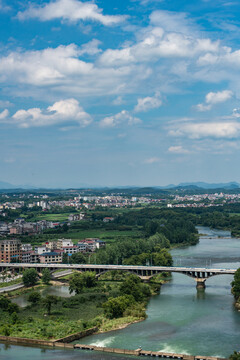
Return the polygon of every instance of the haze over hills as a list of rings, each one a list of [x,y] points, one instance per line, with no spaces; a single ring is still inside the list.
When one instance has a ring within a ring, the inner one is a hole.
[[[79,183],[79,186],[70,187],[72,186],[65,187],[65,189],[88,189],[86,188],[93,189],[142,189],[140,188],[149,189],[178,189],[182,189],[182,188],[191,190],[198,189],[227,189],[231,190],[240,188],[240,184],[236,182],[220,183],[193,182],[186,182],[176,185],[174,184],[170,184],[166,186],[129,186],[100,186],[96,185],[94,186],[90,186],[87,184]],[[8,190],[21,189],[25,190],[44,189],[54,189],[53,187],[40,187],[29,185],[14,185],[8,182],[0,181],[0,190]],[[57,187],[55,189],[64,189],[64,187],[55,186]]]
[[[185,183],[181,183],[178,185],[170,185],[166,187],[161,187],[163,188],[167,188],[186,187],[195,187],[205,189],[216,189],[221,188],[228,189],[232,189],[236,188],[236,189],[240,187],[240,184],[236,182],[222,183],[215,183],[197,182],[187,182]]]
[[[7,182],[1,181],[0,182],[0,188],[1,190],[16,189],[32,189],[36,188],[36,187],[29,185],[14,185]]]

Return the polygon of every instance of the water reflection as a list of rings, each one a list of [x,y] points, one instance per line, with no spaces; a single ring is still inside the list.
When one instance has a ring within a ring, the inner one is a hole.
[[[70,294],[69,290],[69,286],[63,285],[59,286],[49,286],[46,288],[39,291],[44,298],[47,295],[54,295],[62,297],[70,297],[74,295],[75,293]],[[29,293],[25,294],[23,294],[11,300],[15,303],[17,304],[21,307],[24,307],[30,305],[30,304],[28,301],[28,299]]]

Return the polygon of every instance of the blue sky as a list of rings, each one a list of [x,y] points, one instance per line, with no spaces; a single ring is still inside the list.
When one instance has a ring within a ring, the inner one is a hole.
[[[240,6],[238,1],[217,0],[181,1],[148,0],[98,1],[58,0],[50,1],[0,0],[0,170],[0,180],[16,184],[30,184],[36,186],[59,187],[97,185],[105,186],[128,185],[148,186],[197,181],[217,182],[240,181],[240,169],[238,165],[240,146],[240,42]]]

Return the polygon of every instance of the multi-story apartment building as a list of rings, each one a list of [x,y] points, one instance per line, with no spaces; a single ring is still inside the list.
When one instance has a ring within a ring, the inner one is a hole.
[[[62,248],[64,253],[70,254],[74,254],[80,252],[79,247],[75,245],[71,246],[67,246]]]
[[[31,263],[31,254],[34,252],[32,251],[25,250],[23,251],[22,252],[22,263]]]
[[[30,244],[22,244],[22,251],[32,251],[33,249],[32,250],[32,245]]]
[[[57,247],[58,249],[62,249],[63,247],[72,246],[73,246],[73,243],[71,239],[58,239],[57,243]]]
[[[40,263],[52,263],[50,264],[58,263],[62,263],[62,253],[52,252],[48,252],[50,253],[46,253],[39,255],[40,261]]]
[[[49,241],[51,242],[46,242],[45,244],[48,249],[52,251],[52,250],[56,250],[58,247],[58,245],[57,241]]]
[[[35,246],[35,253],[39,254],[40,255],[49,251],[47,247],[45,246],[47,245],[42,245],[44,246]]]
[[[14,240],[4,240],[0,241],[0,262],[8,263],[15,262],[21,262],[22,260],[22,245],[20,240],[16,240],[12,239]]]

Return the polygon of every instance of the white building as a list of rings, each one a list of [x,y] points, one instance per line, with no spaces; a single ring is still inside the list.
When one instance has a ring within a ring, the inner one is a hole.
[[[71,239],[58,239],[57,246],[58,249],[63,249],[61,248],[72,246],[74,245]]]

